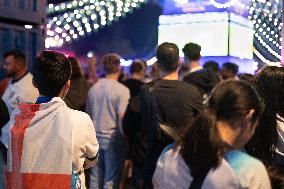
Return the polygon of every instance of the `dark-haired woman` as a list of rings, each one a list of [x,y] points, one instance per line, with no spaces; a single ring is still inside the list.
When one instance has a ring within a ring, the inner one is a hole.
[[[262,161],[269,168],[272,182],[274,184],[275,178],[279,177],[283,177],[282,183],[281,183],[284,189],[284,98],[284,68],[280,67],[271,66],[267,66],[258,73],[255,80],[255,87],[260,96],[263,100],[265,105],[265,109],[262,118],[259,122],[259,126],[256,130],[256,132],[252,139],[248,144],[246,148],[249,153]]]
[[[188,73],[186,73],[184,78],[182,80],[197,87],[203,97],[204,104],[205,103],[206,103],[211,92],[215,86],[220,80],[219,81],[219,76],[213,71],[209,69],[206,69],[202,67],[200,62],[201,54],[201,48],[202,47],[197,44],[193,43],[187,43],[182,50],[185,56],[185,63],[189,69]]]
[[[243,147],[253,135],[262,111],[262,107],[258,96],[254,89],[249,85],[241,81],[226,81],[216,86],[215,90],[209,100],[208,108],[204,112],[199,115],[182,140],[177,146],[166,149],[161,156],[158,162],[153,182],[156,189],[160,189],[164,188],[169,189],[180,188],[178,189],[199,188],[222,189],[240,188],[259,189],[271,189],[270,182],[264,165],[258,160],[241,151]]]
[[[79,63],[76,58],[72,57],[69,57],[68,60],[70,61],[72,69],[71,81],[71,85],[69,91],[64,99],[68,107],[72,109],[81,111],[85,111],[85,108],[88,94],[89,88],[88,83],[84,77],[83,71]]]

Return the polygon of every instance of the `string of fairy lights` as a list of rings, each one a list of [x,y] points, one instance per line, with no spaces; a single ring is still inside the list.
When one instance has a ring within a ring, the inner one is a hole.
[[[140,6],[141,4],[146,2],[146,0],[75,0],[55,5],[53,4],[49,4],[47,10],[48,16],[46,48],[62,46],[65,43],[67,43],[84,36],[92,32],[96,32],[100,28],[113,22],[118,20],[120,16],[125,16],[128,12],[132,12],[136,8]],[[249,14],[248,18],[253,21],[255,40],[254,45],[255,55],[265,62],[280,62],[282,45],[282,12],[283,4],[282,0],[251,0],[249,5],[242,3],[242,0],[229,0],[222,4],[215,0],[210,0],[211,4],[218,8],[227,8],[231,6],[237,6],[240,8],[248,10]]]
[[[263,57],[267,57],[266,61],[276,62],[280,62],[281,57],[282,41],[282,25],[283,27],[282,18],[282,11],[283,5],[282,0],[251,0],[251,6],[249,12],[249,19],[251,19],[254,25],[255,34],[255,48]]]
[[[112,23],[112,22],[117,21],[120,17],[125,16],[128,12],[132,12],[136,8],[138,7],[147,0],[123,0],[125,1],[117,0],[75,0],[71,2],[62,3],[57,5],[49,4],[47,10],[48,17],[47,30],[47,37],[45,43],[46,48],[54,47],[58,47],[62,46],[65,42],[70,42],[79,37],[82,37],[92,32],[96,32],[100,28]]]

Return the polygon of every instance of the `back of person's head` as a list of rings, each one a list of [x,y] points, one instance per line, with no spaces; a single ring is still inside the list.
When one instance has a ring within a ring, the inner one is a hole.
[[[260,96],[263,100],[265,105],[265,109],[262,118],[259,123],[259,127],[256,129],[256,133],[250,142],[247,146],[247,149],[249,153],[261,160],[266,164],[271,164],[274,160],[274,153],[272,150],[272,146],[276,146],[277,142],[277,114],[283,116],[284,114],[284,68],[280,67],[271,66],[267,66],[260,71],[257,75],[255,79],[255,87]]]
[[[70,61],[72,69],[71,80],[80,78],[84,77],[84,74],[80,64],[75,57],[68,57],[69,62]]]
[[[237,75],[239,67],[237,67],[239,66],[233,63],[227,62],[228,63],[224,63],[222,67],[224,70],[225,68],[227,72],[228,71],[233,74],[236,75]]]
[[[157,47],[156,58],[157,56],[157,62],[159,67],[162,72],[164,72],[168,73],[176,71],[178,69],[179,61],[179,50],[177,45],[173,43],[170,43],[166,42],[164,43],[163,43]]]
[[[121,71],[120,62],[121,57],[117,54],[113,53],[108,53],[110,54],[106,54],[102,59],[103,66],[104,72],[107,75],[119,73]]]
[[[15,50],[8,51],[8,52],[4,54],[4,58],[6,58],[10,56],[13,57],[16,63],[22,65],[24,67],[26,67],[27,66],[26,57],[24,53],[18,49],[13,49]]]
[[[213,61],[209,61],[207,62],[202,66],[206,69],[209,69],[215,72],[216,73],[218,73],[220,69],[219,68],[219,64],[217,62]]]
[[[196,119],[192,125],[188,130],[181,143],[181,153],[184,159],[191,171],[193,177],[197,176],[200,172],[207,171],[212,168],[216,168],[217,167],[226,148],[230,144],[226,144],[221,138],[220,132],[217,126],[219,122],[227,123],[230,128],[236,133],[238,140],[238,145],[244,145],[250,138],[244,133],[249,132],[252,134],[256,124],[262,111],[260,100],[255,90],[250,85],[245,83],[246,82],[229,80],[218,84],[214,90],[209,100],[208,107]],[[237,143],[236,146],[230,146],[233,148],[237,148]],[[250,118],[248,119],[248,114]]]
[[[38,89],[40,94],[44,96],[53,97],[55,97],[59,95],[62,89],[66,83],[70,80],[71,74],[71,66],[69,61],[67,57],[63,54],[53,51],[42,51],[38,57],[36,57],[35,63],[33,67],[34,77],[33,75],[33,80],[35,85]]]
[[[198,61],[201,57],[201,46],[197,44],[193,43],[187,43],[183,48],[182,50],[186,58],[190,61]]]
[[[284,113],[283,108],[284,110],[284,97],[283,99],[284,93],[284,67],[268,66],[264,68],[257,74],[257,75],[255,79],[255,85],[256,89],[261,97],[263,98],[265,103],[270,110],[277,113]]]
[[[135,73],[137,74],[144,73],[145,69],[145,65],[144,62],[138,59],[137,59],[133,61],[130,67],[130,74],[134,74]]]
[[[243,74],[241,74],[238,76],[240,80],[244,81],[252,85],[253,85],[255,80],[255,76],[251,74],[245,73]]]

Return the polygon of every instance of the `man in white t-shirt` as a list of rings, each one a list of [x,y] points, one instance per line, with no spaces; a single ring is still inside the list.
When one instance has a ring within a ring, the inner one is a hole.
[[[12,77],[12,79],[9,83],[2,97],[3,100],[7,106],[10,114],[21,102],[27,102],[34,103],[39,95],[38,90],[33,86],[32,81],[32,75],[28,72],[26,58],[24,54],[21,51],[17,50],[13,50],[8,52],[4,55],[5,61],[4,68],[6,71],[8,77]]]

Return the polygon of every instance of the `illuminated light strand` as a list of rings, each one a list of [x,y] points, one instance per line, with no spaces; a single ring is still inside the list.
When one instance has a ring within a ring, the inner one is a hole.
[[[240,1],[238,0],[229,0],[228,2],[224,3],[219,3],[215,1],[217,0],[210,0],[210,3],[216,7],[217,8],[228,8],[238,3]]]
[[[253,50],[255,55],[263,62],[268,65],[271,66],[275,66],[282,67],[281,64],[281,62],[272,62],[268,60],[258,51],[254,48]]]
[[[64,42],[70,42],[75,39],[81,36],[81,37],[89,33],[97,31],[99,28],[118,20],[118,17],[125,16],[127,12],[132,12],[134,8],[140,7],[140,4],[145,2],[147,0],[127,0],[123,1],[119,0],[86,0],[80,1],[75,1],[64,3],[57,5],[49,5],[48,8],[53,10],[52,15],[58,12],[57,16],[49,17],[47,28],[46,48],[54,47],[58,47],[62,46]],[[72,6],[69,6],[71,2]],[[49,15],[51,12],[49,10]]]
[[[262,49],[264,49],[269,52],[272,56],[278,59],[281,59],[281,55],[280,55],[282,47],[281,42],[282,44],[282,32],[281,32],[283,24],[281,19],[282,8],[278,6],[280,6],[279,0],[275,0],[275,3],[267,2],[264,0],[252,0],[251,9],[250,7],[249,14],[250,14],[249,19],[251,19],[255,27],[255,37],[259,42],[260,48],[262,45]],[[273,49],[278,49],[278,52],[277,52]]]

